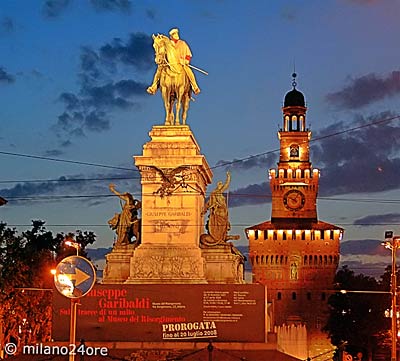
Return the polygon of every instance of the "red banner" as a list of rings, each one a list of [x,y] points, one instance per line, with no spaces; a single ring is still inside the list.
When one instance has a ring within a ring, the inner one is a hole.
[[[249,285],[97,285],[84,297],[78,300],[80,304],[77,309],[77,339],[84,339],[88,341],[147,341],[158,342],[171,340],[176,341],[210,339],[217,341],[256,342],[265,342],[265,312],[266,298],[264,286],[255,284]],[[55,291],[54,296],[53,339],[57,341],[67,341],[69,336],[70,300]]]

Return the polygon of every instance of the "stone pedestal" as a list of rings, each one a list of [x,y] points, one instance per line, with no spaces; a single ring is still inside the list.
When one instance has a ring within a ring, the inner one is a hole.
[[[204,156],[200,154],[200,149],[189,126],[154,126],[149,134],[152,140],[143,146],[143,155],[134,157],[135,163],[141,174],[142,194],[142,217],[141,244],[136,248],[130,264],[130,276],[126,283],[207,283],[204,271],[204,261],[199,245],[200,235],[204,228],[203,217],[201,213],[204,206],[206,187],[211,183],[212,173]]]
[[[134,253],[135,245],[131,244],[133,245],[119,246],[114,248],[111,252],[105,256],[106,260],[106,266],[103,275],[102,284],[114,284],[123,283],[129,278],[130,272],[130,261]]]
[[[244,283],[244,256],[230,243],[226,243],[210,247],[206,247],[202,248],[202,254],[206,263],[206,271],[205,269],[207,283],[212,284],[237,284]]]
[[[205,269],[204,260],[201,254],[201,250],[190,244],[184,245],[175,245],[167,246],[164,244],[144,244],[136,250],[134,257],[131,258],[130,276],[125,283],[154,284],[162,283],[181,284],[192,284],[207,283],[205,277]]]

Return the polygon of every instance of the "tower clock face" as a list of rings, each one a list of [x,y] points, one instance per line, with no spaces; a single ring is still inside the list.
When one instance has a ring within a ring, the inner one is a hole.
[[[304,207],[305,202],[305,198],[304,194],[300,191],[298,190],[290,190],[284,194],[283,202],[286,208],[290,210],[295,211],[299,210]]]

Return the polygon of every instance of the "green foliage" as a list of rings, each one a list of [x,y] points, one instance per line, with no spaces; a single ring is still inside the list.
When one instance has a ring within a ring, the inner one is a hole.
[[[361,274],[357,275],[346,266],[338,271],[335,277],[335,284],[338,292],[331,295],[328,301],[330,309],[330,313],[329,318],[324,330],[328,332],[332,344],[338,346],[345,342],[351,347],[352,346],[373,353],[381,342],[390,327],[390,320],[385,315],[385,310],[390,309],[391,303],[391,298],[389,293],[374,293],[374,291],[385,292],[389,292],[389,287],[386,274],[382,276],[382,281],[377,281],[375,278]],[[352,293],[352,292],[341,293],[340,290],[355,291],[364,291]]]
[[[86,256],[85,247],[95,242],[96,238],[93,232],[87,232],[77,231],[75,235],[71,234],[65,235],[61,233],[54,235],[46,229],[43,221],[32,221],[32,228],[19,235],[15,229],[10,228],[4,223],[0,223],[0,322],[2,322],[5,342],[13,341],[21,345],[47,341],[50,339],[52,310],[51,304],[54,281],[50,272],[60,260],[70,255],[76,254],[75,249],[65,246],[64,241],[66,237],[75,238],[75,241],[81,244],[81,255]]]

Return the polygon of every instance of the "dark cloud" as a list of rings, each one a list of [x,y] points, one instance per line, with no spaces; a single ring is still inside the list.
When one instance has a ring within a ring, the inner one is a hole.
[[[321,173],[319,192],[319,196],[331,196],[355,193],[373,193],[392,190],[400,188],[400,128],[397,116],[390,112],[384,112],[368,117],[358,116],[354,121],[346,123],[340,122],[330,125],[314,134],[311,144],[311,159],[314,167],[320,169]],[[237,206],[270,202],[268,181],[238,189],[230,193],[230,206]],[[256,167],[273,168],[278,152],[266,156],[251,158],[243,162],[238,161],[231,164],[225,161],[219,161],[218,165],[227,164],[226,168],[234,170],[246,170]],[[346,133],[345,129],[358,128]]]
[[[130,35],[129,39],[125,44],[120,38],[115,38],[112,42],[101,47],[99,53],[103,61],[114,62],[120,62],[126,65],[132,66],[141,71],[147,71],[153,68],[154,60],[154,52],[152,46],[152,41],[151,37],[143,33],[135,33]]]
[[[90,4],[98,11],[119,11],[125,13],[130,13],[130,12],[132,8],[132,2],[129,0],[90,0]]]
[[[57,182],[40,182],[38,183],[22,183],[18,184],[11,188],[7,189],[8,188],[2,189],[1,188],[0,193],[4,196],[11,201],[14,197],[32,197],[38,195],[53,193],[56,188],[57,190]]]
[[[119,110],[125,110],[137,108],[141,97],[147,94],[145,90],[148,85],[134,79],[121,79],[128,72],[134,76],[135,69],[141,73],[154,68],[152,41],[151,37],[142,33],[135,33],[130,35],[129,39],[125,42],[120,39],[115,39],[96,50],[89,47],[83,47],[80,56],[80,69],[79,76],[80,88],[78,93],[65,92],[60,95],[58,100],[64,104],[65,108],[62,114],[58,116],[57,122],[53,128],[64,141],[70,141],[69,137],[79,137],[86,136],[87,132],[100,132],[110,129],[112,116],[111,112]]]
[[[326,97],[326,101],[333,106],[343,109],[349,109],[360,108],[364,106],[398,94],[400,93],[400,71],[394,71],[383,77],[373,73],[356,78],[350,79],[349,84],[342,89],[336,92],[328,94]]]
[[[281,16],[283,19],[291,22],[295,20],[298,16],[298,9],[293,6],[286,5],[286,6],[281,9]]]
[[[277,163],[278,153],[272,152],[266,155],[260,156],[251,156],[243,160],[239,159],[229,160],[231,161],[222,160],[218,161],[216,165],[218,167],[223,167],[228,170],[245,170],[253,168],[267,168],[271,167]]]
[[[45,17],[52,18],[57,17],[62,14],[71,2],[71,0],[45,0],[43,4],[42,11],[45,16]]]
[[[353,3],[363,5],[369,5],[378,3],[382,1],[383,0],[345,0],[351,3]]]
[[[43,155],[46,157],[58,157],[62,155],[63,153],[63,152],[57,149],[52,149],[54,150],[47,150]]]
[[[370,239],[365,239],[361,240],[352,240],[341,243],[340,250],[340,254],[344,256],[349,255],[368,255],[379,256],[377,255],[385,256],[388,254],[386,249],[381,245],[382,240]]]
[[[371,226],[379,224],[380,225],[396,225],[400,223],[400,213],[389,213],[387,214],[371,215],[360,218],[354,221],[353,225],[360,225],[367,226],[371,225]]]
[[[145,13],[148,18],[152,20],[155,20],[156,16],[156,11],[153,9],[149,9],[151,8],[147,9],[146,9]]]
[[[248,205],[252,205],[266,203],[271,201],[271,194],[269,184],[268,182],[264,182],[260,184],[254,184],[241,188],[234,190],[229,193],[229,207],[236,207]]]
[[[311,145],[311,157],[315,166],[321,170],[320,191],[320,196],[329,196],[341,194],[354,193],[380,192],[400,188],[400,156],[398,152],[400,141],[400,128],[397,121],[368,126],[351,132],[325,138]],[[389,111],[367,118],[359,117],[351,124],[337,123],[315,134],[315,138],[347,129],[357,126],[363,126],[380,120],[389,119],[394,116]]]
[[[60,146],[64,148],[69,147],[73,144],[72,143],[70,140],[64,140],[66,141],[62,141],[60,145]]]
[[[72,112],[65,112],[58,117],[57,128],[61,129],[70,135],[74,137],[85,137],[85,131],[99,132],[110,129],[110,122],[105,112],[93,110],[89,111],[84,110],[80,112],[76,111]],[[72,144],[70,140],[63,141],[64,146]]]
[[[0,67],[0,84],[3,83],[8,83],[6,84],[14,83],[15,81],[15,77],[7,72],[3,67]]]
[[[4,16],[0,21],[0,33],[7,33],[12,32],[15,28],[15,24],[12,18],[8,17],[9,16]]]
[[[103,173],[93,174],[89,176],[77,175],[63,176],[54,181],[30,182],[20,183],[10,188],[6,188],[0,189],[0,194],[12,204],[23,205],[29,202],[35,202],[40,201],[45,202],[54,201],[61,202],[68,199],[68,196],[73,196],[78,195],[82,198],[74,198],[75,201],[82,201],[87,207],[103,203],[109,199],[108,196],[112,196],[108,188],[110,182],[114,182],[119,190],[132,192],[139,196],[140,189],[139,174],[127,171],[107,173]],[[118,181],[118,178],[129,178],[126,180],[122,179]]]

